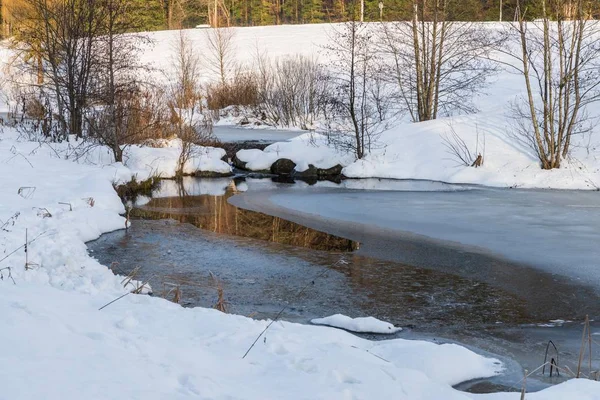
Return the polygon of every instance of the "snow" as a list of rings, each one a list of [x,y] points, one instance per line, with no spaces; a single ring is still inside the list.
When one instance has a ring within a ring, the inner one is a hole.
[[[329,326],[343,329],[354,332],[361,333],[391,334],[396,333],[403,329],[399,327],[396,327],[392,324],[373,317],[363,317],[353,318],[340,314],[336,314],[331,316],[323,318],[319,318],[311,320],[311,324]]]
[[[112,187],[114,183],[157,174],[166,177],[174,175],[179,148],[175,141],[162,148],[132,146],[126,150],[125,165],[112,163],[107,149],[99,147],[83,154],[75,143],[49,144],[21,140],[7,128],[0,136],[0,265],[2,277],[0,284],[0,313],[3,322],[0,331],[0,399],[184,399],[191,398],[246,399],[284,398],[289,399],[391,398],[398,399],[518,399],[518,394],[471,395],[452,389],[452,385],[467,380],[493,376],[503,371],[499,362],[457,345],[404,340],[370,341],[340,330],[281,322],[273,324],[244,360],[243,354],[269,323],[201,308],[186,309],[159,298],[130,294],[100,311],[101,307],[127,292],[122,280],[87,254],[85,243],[104,233],[125,227],[124,208]],[[274,157],[286,156],[296,162],[300,171],[312,164],[323,169],[341,163],[349,176],[406,177],[505,186],[591,188],[598,179],[597,146],[579,147],[574,160],[560,171],[541,172],[532,157],[506,139],[506,119],[499,112],[487,114],[452,118],[456,130],[471,142],[479,125],[487,131],[486,165],[482,169],[455,168],[444,153],[439,137],[446,120],[419,125],[399,125],[384,135],[385,146],[359,163],[327,146],[325,138],[308,134],[268,147],[263,153],[248,155],[251,166],[261,167]],[[250,61],[258,37],[261,46],[276,56],[294,53],[314,54],[327,38],[328,25],[237,28],[236,44],[240,61]],[[600,399],[600,382],[573,380],[527,397],[533,399]],[[205,171],[230,172],[229,166],[220,160],[223,150],[198,147],[198,154],[186,165],[185,172]],[[142,56],[157,66],[169,66],[168,52],[176,32],[152,33],[157,45]],[[220,193],[222,183],[194,189],[197,193]],[[200,49],[204,38],[202,30],[191,32]],[[27,247],[28,266],[22,247],[26,238],[37,238]],[[514,80],[498,78],[498,85],[512,85]],[[496,107],[505,107],[504,100],[495,98]],[[175,189],[166,185],[165,195]]]
[[[496,359],[483,357],[461,346],[408,340],[370,341],[340,330],[281,322],[273,324],[244,360],[242,355],[269,323],[201,308],[187,309],[159,298],[131,294],[100,310],[106,304],[127,292],[122,286],[122,279],[87,255],[85,243],[104,232],[124,227],[123,208],[112,187],[114,176],[121,167],[88,165],[58,158],[46,147],[5,137],[0,143],[1,176],[0,217],[6,224],[0,234],[1,253],[6,254],[24,244],[25,228],[31,237],[47,232],[29,246],[30,271],[24,269],[25,255],[21,250],[0,262],[0,267],[10,266],[15,285],[4,270],[0,286],[0,314],[3,318],[0,340],[4,347],[0,355],[0,399],[115,399],[210,398],[253,399],[275,398],[304,399],[354,398],[443,399],[468,399],[472,396],[456,390],[451,386],[462,381],[497,375],[503,367]],[[600,382],[578,381],[550,389],[556,395],[579,394],[598,399]],[[480,397],[512,399],[512,393]],[[38,216],[39,207],[47,209],[53,217]],[[13,224],[9,218],[20,211]],[[18,188],[36,187],[27,192]]]
[[[567,399],[588,400],[596,400],[600,398],[600,394],[594,382],[586,379],[574,379],[547,389],[543,391],[535,393],[527,393],[525,398],[528,400],[563,400]],[[499,394],[490,394],[483,396],[482,395],[468,394],[474,400],[485,398],[491,400],[520,400],[520,393],[514,393],[510,396],[498,393]]]
[[[280,322],[272,326],[245,360],[242,355],[268,323],[200,308],[186,309],[162,299],[130,294],[100,311],[101,307],[127,292],[118,276],[88,256],[85,243],[105,232],[125,227],[124,207],[111,187],[117,170],[124,174],[122,166],[95,166],[58,158],[53,150],[33,142],[21,142],[5,134],[0,144],[1,175],[0,214],[4,229],[0,232],[0,247],[8,257],[0,263],[0,268],[9,267],[14,283],[8,278],[9,270],[1,271],[4,279],[0,281],[0,313],[3,317],[0,341],[4,345],[0,357],[1,399],[62,399],[81,398],[180,399],[201,397],[258,399],[269,398],[336,398],[351,396],[358,399],[393,396],[407,399],[468,398],[450,386],[459,380],[493,376],[502,370],[498,361],[481,356],[461,347],[397,339],[389,342],[372,342],[338,330]],[[456,369],[446,363],[461,363],[460,375],[439,375],[427,369],[434,364],[443,369]],[[28,247],[29,270],[25,270],[25,255],[22,250],[8,255],[24,243],[26,228],[29,238],[41,236]],[[432,358],[429,365],[412,361],[428,347]],[[39,213],[40,208],[48,211],[52,217]],[[255,384],[266,379],[272,384]]]
[[[158,176],[164,178],[171,178],[176,176],[178,167],[178,161],[182,145],[179,139],[165,141],[164,147],[152,147],[137,145],[127,147],[124,156],[124,161],[127,167],[137,176],[144,179],[151,176]],[[225,150],[219,148],[199,146],[193,145],[190,158],[186,163],[183,169],[184,174],[193,174],[199,172],[213,172],[221,174],[230,174],[232,170],[229,164],[221,160],[226,154]]]
[[[297,164],[296,171],[301,172],[307,170],[310,163],[316,167],[325,169],[333,167],[339,164],[343,166],[348,165],[353,159],[352,154],[344,154],[331,148],[326,145],[327,139],[322,135],[311,133],[306,133],[284,142],[278,142],[269,146],[262,151],[257,149],[247,150],[240,150],[237,154],[237,158],[241,161],[246,162],[246,168],[255,171],[264,170],[268,170],[275,161],[282,158],[289,158]]]
[[[244,360],[242,355],[268,322],[228,315],[209,309],[185,309],[164,300],[142,296],[128,296],[98,312],[100,307],[112,298],[104,294],[93,296],[41,287],[31,287],[19,284],[2,286],[0,310],[6,323],[1,332],[4,348],[0,356],[0,378],[3,388],[0,398],[13,400],[37,398],[52,399],[89,398],[104,399],[125,398],[130,399],[199,398],[262,399],[266,398],[319,399],[350,397],[360,399],[391,397],[402,399],[465,399],[469,398],[449,386],[462,380],[497,373],[501,368],[496,360],[484,358],[460,346],[401,340],[371,342],[338,330],[284,323],[274,324]],[[457,361],[462,368],[455,368]]]

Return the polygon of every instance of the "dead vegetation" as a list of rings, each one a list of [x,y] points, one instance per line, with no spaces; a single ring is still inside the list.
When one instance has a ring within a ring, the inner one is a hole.
[[[527,391],[527,379],[541,370],[543,376],[548,368],[550,378],[554,372],[558,378],[562,372],[565,378],[576,379],[588,379],[596,381],[600,380],[600,371],[593,370],[592,366],[593,362],[593,344],[600,345],[598,342],[593,339],[590,324],[590,319],[587,314],[583,322],[582,337],[579,353],[576,366],[576,371],[574,371],[566,364],[560,366],[559,355],[559,349],[552,340],[547,343],[543,363],[532,371],[524,370],[524,378],[518,383],[521,387],[521,400],[525,400]],[[584,372],[586,359],[587,357],[587,373]],[[550,353],[551,348],[554,352]],[[551,359],[548,359],[549,353]]]

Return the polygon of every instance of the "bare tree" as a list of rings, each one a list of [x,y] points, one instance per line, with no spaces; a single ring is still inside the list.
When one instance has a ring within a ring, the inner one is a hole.
[[[90,93],[90,84],[94,67],[94,47],[103,27],[101,23],[103,8],[97,6],[95,0],[65,0],[61,1],[41,0],[29,0],[14,15],[19,21],[16,47],[26,53],[34,55],[39,61],[35,73],[43,75],[44,79],[38,79],[39,83],[43,81],[53,94],[53,101],[58,109],[56,113],[60,123],[61,137],[66,138],[69,133],[79,138],[83,137],[83,125],[85,110],[89,103]]]
[[[144,74],[149,68],[140,62],[139,54],[141,45],[151,43],[147,35],[127,33],[136,27],[128,17],[132,3],[128,0],[97,0],[96,7],[102,11],[100,22],[101,26],[100,34],[95,38],[92,78],[90,92],[91,103],[86,118],[88,136],[94,139],[100,144],[108,146],[112,151],[116,162],[123,162],[123,149],[146,128],[145,124],[133,125],[132,121],[142,122],[139,117],[142,112],[139,107],[149,107],[155,109],[153,102],[157,96],[142,92],[148,91],[151,86],[142,81]],[[156,125],[157,121],[150,117],[151,124]]]
[[[327,133],[330,141],[336,146],[344,149],[353,151],[357,159],[362,159],[376,144],[377,138],[385,127],[389,114],[389,108],[387,102],[385,84],[380,71],[381,61],[376,53],[373,41],[373,34],[369,30],[367,25],[353,19],[345,23],[340,29],[335,28],[331,43],[326,49],[332,61],[331,66],[331,92],[329,97],[330,111],[330,119]]]
[[[208,30],[206,34],[207,46],[209,52],[207,60],[210,70],[218,76],[222,85],[226,84],[230,74],[235,68],[235,50],[234,46],[235,30],[231,28],[213,28]]]
[[[523,6],[523,0],[518,1],[518,22],[512,26],[518,33],[518,50],[510,54],[518,60],[520,65],[514,66],[524,78],[526,87],[526,100],[514,104],[515,115],[518,121],[518,131],[536,153],[543,169],[560,168],[562,159],[568,156],[573,136],[590,130],[590,126],[586,109],[588,105],[600,99],[600,43],[598,39],[600,28],[598,22],[587,19],[589,14],[586,0],[571,0],[569,8],[560,0],[541,0],[543,17],[539,22],[526,22],[526,10]]]
[[[473,95],[483,88],[488,77],[495,72],[495,64],[489,60],[489,54],[500,42],[501,38],[495,35],[480,24],[469,22],[448,21],[450,6],[455,0],[412,0],[413,12],[411,21],[407,21],[381,24],[382,37],[380,47],[389,62],[390,75],[395,82],[399,100],[415,123],[435,119],[441,115],[448,115],[454,112],[474,112],[476,108],[472,101]]]
[[[203,98],[199,78],[201,73],[200,68],[200,58],[194,49],[193,43],[184,31],[180,31],[173,47],[174,74],[169,92],[169,106],[171,114],[171,120],[175,127],[177,136],[181,141],[181,149],[178,161],[178,175],[182,176],[185,171],[185,166],[196,154],[197,145],[207,141],[212,133],[212,119],[204,113],[202,102]]]

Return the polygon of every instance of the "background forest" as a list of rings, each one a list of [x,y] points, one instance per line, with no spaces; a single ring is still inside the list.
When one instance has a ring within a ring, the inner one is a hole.
[[[151,31],[167,29],[189,28],[201,24],[209,24],[213,26],[250,26],[341,22],[348,19],[352,9],[352,0],[134,0],[130,0],[128,15],[132,22],[132,29],[139,31]],[[501,7],[503,20],[514,20],[517,0],[462,0],[457,2],[450,2],[449,19],[454,20],[483,21],[498,21]],[[413,0],[364,0],[364,21],[386,21],[411,19]],[[11,34],[13,26],[10,10],[15,4],[27,0],[1,0],[4,27],[3,32],[5,36]],[[538,18],[542,12],[539,0],[525,0],[528,19]],[[592,5],[596,19],[600,15],[600,1],[595,0]],[[355,7],[357,14],[360,7]]]

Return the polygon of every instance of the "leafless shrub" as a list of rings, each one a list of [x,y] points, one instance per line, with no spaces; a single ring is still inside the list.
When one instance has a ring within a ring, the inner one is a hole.
[[[453,126],[450,126],[450,133],[441,134],[442,143],[446,149],[448,154],[460,165],[475,167],[480,167],[484,164],[485,144],[485,132],[483,136],[483,144],[482,148],[483,154],[480,151],[480,133],[477,127],[477,131],[476,143],[474,151],[468,146],[462,137],[458,134]]]
[[[323,68],[315,58],[299,55],[275,59],[277,60],[273,61],[263,59],[258,61],[260,77],[259,94],[260,109],[264,111],[267,120],[272,126],[299,127],[306,129],[312,125],[315,119],[325,114],[329,89],[329,80]]]
[[[90,0],[83,1],[69,0],[58,2],[51,2],[44,0],[31,0],[26,2],[21,2],[13,7],[12,14],[17,22],[18,32],[12,46],[20,53],[30,55],[25,57],[35,61],[31,63],[24,63],[23,67],[28,69],[32,76],[38,75],[38,85],[44,85],[52,96],[53,103],[57,108],[56,115],[59,121],[61,138],[66,138],[69,133],[79,137],[83,137],[83,123],[85,111],[90,97],[90,83],[94,68],[94,40],[101,32],[101,24],[92,22],[97,22],[100,16],[99,7]]]
[[[194,50],[193,44],[185,32],[181,30],[174,46],[174,60],[175,70],[169,94],[169,107],[171,116],[170,120],[176,131],[176,135],[181,141],[181,150],[179,155],[177,172],[180,176],[184,174],[186,165],[196,154],[197,145],[209,140],[212,135],[212,119],[204,111],[203,98],[199,81],[200,69],[200,58]]]
[[[373,34],[368,30],[367,25],[353,20],[334,30],[330,43],[325,49],[332,59],[330,75],[331,83],[328,99],[329,124],[326,129],[327,136],[332,144],[340,149],[354,153],[357,159],[361,159],[378,144],[379,135],[385,130],[389,121],[391,111],[389,104],[387,85],[381,74],[381,61],[375,50]]]
[[[168,123],[168,111],[165,105],[165,92],[153,85],[139,83],[131,85],[130,90],[119,92],[116,97],[114,106],[110,108],[99,106],[89,112],[87,117],[89,136],[100,144],[108,146],[113,152],[116,161],[123,161],[123,151],[129,145],[142,142],[148,139],[158,139],[171,137],[174,133]],[[114,124],[116,129],[105,129]]]

